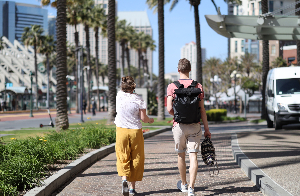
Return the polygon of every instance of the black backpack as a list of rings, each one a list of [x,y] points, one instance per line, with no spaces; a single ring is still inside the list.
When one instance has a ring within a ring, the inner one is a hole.
[[[184,89],[184,85],[179,83],[179,81],[176,81],[172,83],[174,83],[178,89],[175,89],[174,95],[175,93],[176,97],[173,101],[174,117],[175,122],[186,124],[198,123],[199,122],[201,117],[200,112],[199,102],[200,100],[199,95],[203,92],[198,88],[196,88],[197,84],[198,84],[197,81],[192,81],[191,85]]]

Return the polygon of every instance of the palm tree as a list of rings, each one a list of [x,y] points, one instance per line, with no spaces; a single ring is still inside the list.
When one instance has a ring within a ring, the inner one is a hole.
[[[52,6],[57,8],[57,21],[56,23],[57,27],[56,31],[57,37],[57,62],[56,66],[57,68],[56,72],[57,86],[56,96],[57,104],[57,115],[55,120],[56,122],[56,131],[68,129],[69,125],[67,109],[67,90],[66,81],[67,69],[66,60],[67,62],[66,53],[67,49],[66,48],[66,26],[67,22],[66,9],[67,2],[70,3],[74,2],[74,0],[62,0],[50,2],[50,0],[42,0],[42,5],[47,5],[51,4]]]
[[[56,47],[56,43],[53,36],[45,35],[47,36],[42,36],[42,45],[38,48],[38,52],[42,54],[45,54],[46,58],[47,66],[47,108],[49,108],[49,104],[50,98],[49,100],[50,89],[50,85],[49,87],[50,82],[49,75],[50,71],[50,67],[49,60],[50,56],[54,51],[55,53]]]
[[[34,56],[35,72],[36,90],[36,108],[38,111],[38,77],[37,58],[37,50],[42,44],[42,35],[44,31],[40,25],[31,25],[31,27],[25,27],[21,39],[25,46],[33,46],[34,50]]]
[[[242,65],[244,69],[247,74],[248,78],[250,76],[250,72],[251,68],[258,66],[256,65],[258,64],[253,61],[257,58],[256,57],[255,54],[245,53],[245,55],[242,55],[241,58],[241,65]]]
[[[4,49],[4,42],[2,40],[3,35],[2,37],[1,35],[0,40],[0,50]]]
[[[116,9],[115,4],[115,0],[108,0],[108,19],[107,24],[108,44],[108,52],[109,56],[108,61],[108,76],[109,80],[108,103],[108,123],[112,123],[113,122],[116,115],[116,47],[115,43],[116,39],[115,32],[115,11]]]
[[[94,19],[92,25],[94,27],[95,37],[95,50],[96,56],[95,63],[96,69],[95,73],[96,79],[97,93],[99,112],[100,110],[100,100],[99,93],[100,95],[99,88],[99,49],[99,28],[104,29],[106,29],[106,25],[107,25],[106,19],[105,10],[99,7],[100,6],[95,6],[92,11],[93,19]]]
[[[267,115],[265,108],[265,100],[266,82],[267,76],[269,69],[269,41],[267,40],[263,40],[263,62],[262,73],[263,71],[262,78],[263,87],[262,92],[262,104],[261,117],[262,119],[266,119],[266,113]],[[262,9],[262,14],[268,13],[268,0],[263,0],[261,1]]]
[[[155,42],[150,35],[145,35],[144,42],[143,40],[142,47],[142,52],[144,52],[144,56],[145,58],[143,60],[144,69],[146,69],[147,76],[148,77],[144,80],[145,86],[148,81],[149,71],[148,65],[147,52],[149,48],[151,50],[149,51],[154,51],[156,47]]]
[[[78,14],[79,20],[84,25],[84,29],[86,37],[86,43],[87,61],[87,66],[90,67],[91,67],[90,58],[91,60],[90,53],[90,42],[89,29],[92,25],[93,20],[92,15],[92,9],[94,5],[94,1],[92,0],[88,0],[83,4],[82,9]],[[87,100],[88,112],[90,112],[90,96],[91,98],[90,89],[91,91],[90,86],[91,74],[92,70],[90,68],[88,72],[87,70],[87,75],[88,91]]]
[[[277,57],[272,63],[272,68],[283,67],[287,67],[288,66],[286,60],[281,57]]]
[[[131,76],[131,72],[130,59],[130,50],[131,46],[130,43],[135,40],[133,40],[135,36],[134,36],[136,33],[135,29],[131,26],[128,26],[127,30],[128,34],[132,35],[130,37],[130,38],[126,44],[125,50],[126,52],[128,73],[127,75]]]
[[[164,0],[147,0],[147,4],[148,4],[150,8],[157,6],[158,16],[159,36],[159,68],[158,87],[158,116],[157,121],[161,121],[165,119],[165,114],[164,116],[165,110],[165,106],[164,100],[165,94],[164,81],[165,83],[164,76],[164,28]]]

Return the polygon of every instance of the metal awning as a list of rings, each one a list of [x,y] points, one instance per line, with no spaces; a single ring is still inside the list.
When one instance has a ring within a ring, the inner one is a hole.
[[[29,92],[27,88],[25,87],[7,87],[6,90],[7,93],[20,94],[28,94]],[[4,93],[5,89],[2,89],[0,92],[3,93]]]
[[[300,40],[300,18],[297,16],[270,16],[266,17],[258,16],[247,16],[225,15],[205,15],[207,22],[212,29],[219,34],[228,38],[240,38],[258,40]]]

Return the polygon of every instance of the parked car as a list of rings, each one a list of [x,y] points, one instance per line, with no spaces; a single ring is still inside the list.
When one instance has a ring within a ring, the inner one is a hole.
[[[272,69],[268,72],[265,97],[266,102],[267,122],[267,126],[271,129],[274,125],[276,130],[281,129],[283,125],[295,123],[300,123],[300,67],[283,67]]]

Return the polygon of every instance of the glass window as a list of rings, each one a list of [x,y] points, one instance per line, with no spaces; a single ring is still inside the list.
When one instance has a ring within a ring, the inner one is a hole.
[[[283,1],[280,1],[280,5],[283,6]]]
[[[255,15],[254,3],[251,3],[252,11],[252,15]]]
[[[273,12],[274,8],[274,4],[273,1],[269,1],[269,12]]]
[[[245,40],[242,40],[241,43],[241,51],[244,52],[244,44]]]
[[[277,46],[273,45],[271,47],[271,54],[276,54],[276,47]]]
[[[300,78],[291,78],[287,79],[277,79],[276,82],[276,93],[277,95],[288,94],[300,94]]]
[[[236,9],[236,15],[239,15],[239,6],[237,4]]]
[[[103,4],[103,8],[107,8],[107,4]]]
[[[262,14],[262,9],[261,2],[259,2],[259,14]]]
[[[237,48],[238,42],[239,41],[235,41],[235,52],[239,51],[238,50],[238,46]]]
[[[288,64],[294,61],[295,59],[295,57],[289,57],[288,60]]]

